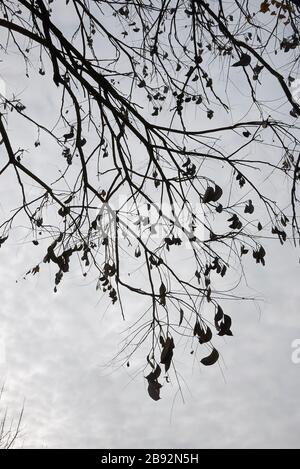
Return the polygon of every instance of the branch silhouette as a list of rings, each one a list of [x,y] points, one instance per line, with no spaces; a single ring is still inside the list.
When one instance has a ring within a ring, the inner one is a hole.
[[[7,93],[0,102],[1,165],[0,175],[15,181],[17,202],[11,215],[1,221],[0,246],[5,242],[18,219],[28,226],[34,237],[33,244],[43,246],[44,256],[28,273],[37,274],[46,262],[56,267],[54,290],[58,289],[74,258],[79,258],[84,276],[97,274],[97,290],[106,294],[110,302],[121,310],[122,318],[126,318],[126,300],[143,301],[143,311],[135,323],[118,358],[127,365],[138,347],[148,347],[145,365],[149,396],[155,400],[160,399],[162,365],[168,382],[170,373],[176,374],[175,363],[177,338],[183,337],[190,341],[204,366],[214,365],[219,359],[216,342],[220,337],[233,335],[231,318],[224,306],[230,300],[247,300],[237,292],[244,275],[244,259],[251,256],[255,263],[264,266],[267,258],[267,241],[271,236],[283,245],[288,238],[297,245],[300,235],[297,212],[300,170],[297,83],[299,67],[299,1],[287,1],[153,1],[140,2],[71,0],[63,4],[57,1],[3,0],[0,6],[0,42],[3,61],[12,56],[24,67],[24,84],[32,78],[48,84],[53,94],[51,117],[30,108],[15,92]],[[26,148],[14,143],[10,119],[17,129],[24,125],[35,147],[24,156]],[[36,155],[44,150],[49,146],[59,170],[47,171]],[[285,190],[275,193],[274,186]]]

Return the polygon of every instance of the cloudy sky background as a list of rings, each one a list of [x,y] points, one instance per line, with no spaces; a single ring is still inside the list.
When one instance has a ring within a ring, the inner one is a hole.
[[[41,259],[39,250],[33,251],[30,236],[25,240],[23,231],[18,228],[0,250],[0,283],[1,287],[0,324],[0,376],[5,385],[4,402],[11,416],[16,417],[25,399],[25,410],[21,438],[18,444],[24,447],[46,448],[232,448],[299,447],[300,421],[300,365],[292,362],[292,342],[300,337],[299,251],[289,242],[283,249],[276,240],[269,242],[266,268],[249,261],[247,277],[251,295],[262,301],[250,302],[233,301],[228,306],[234,322],[234,337],[220,341],[219,347],[222,357],[219,367],[203,368],[182,342],[174,362],[179,370],[184,402],[181,397],[175,380],[163,387],[160,402],[154,402],[147,395],[146,383],[142,373],[145,357],[141,352],[132,361],[129,368],[119,367],[117,361],[110,367],[109,362],[118,351],[128,323],[123,322],[117,309],[107,309],[107,304],[95,290],[95,278],[83,280],[81,271],[75,267],[65,279],[57,294],[53,293],[53,271],[47,264],[39,275],[22,280],[24,273]],[[53,87],[33,78],[24,82],[23,69],[16,65],[16,57],[7,57],[0,70],[9,91],[16,89],[23,96],[31,111],[42,116],[49,115],[56,97],[53,93]],[[26,126],[15,128],[12,116],[9,121],[9,129],[16,145],[22,141],[32,151],[41,152],[46,166],[54,166],[50,148],[34,149],[32,135],[28,136]],[[7,178],[0,183],[0,208],[3,216],[15,195]],[[143,305],[128,296],[127,305],[131,318],[141,312]],[[2,145],[0,155],[5,158]],[[43,94],[43,107],[39,100]]]
[[[132,368],[111,369],[105,365],[117,351],[121,332],[125,327],[118,318],[105,313],[95,295],[94,286],[83,285],[79,277],[72,275],[66,280],[62,293],[53,294],[46,275],[15,284],[16,277],[31,260],[24,250],[10,246],[0,252],[1,274],[1,329],[5,344],[5,360],[1,364],[1,376],[6,384],[5,401],[10,411],[16,413],[26,398],[22,437],[23,447],[128,448],[144,447],[148,448],[281,447],[299,447],[300,415],[299,402],[300,366],[291,362],[291,342],[300,336],[298,275],[299,265],[293,249],[274,250],[274,259],[263,272],[252,271],[249,281],[258,294],[263,292],[265,299],[260,311],[249,304],[234,302],[232,306],[235,337],[221,346],[223,375],[217,366],[205,369],[187,353],[183,358],[184,368],[177,356],[176,362],[184,369],[185,384],[183,388],[185,403],[178,396],[176,383],[163,387],[161,400],[156,403],[148,398],[143,374],[134,375],[141,363],[134,363]]]

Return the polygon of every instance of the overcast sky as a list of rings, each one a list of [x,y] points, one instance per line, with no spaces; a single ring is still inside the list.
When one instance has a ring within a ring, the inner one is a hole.
[[[147,394],[146,383],[141,370],[146,357],[138,354],[128,368],[108,364],[119,349],[128,322],[123,322],[117,309],[107,309],[107,304],[95,290],[95,279],[83,280],[81,272],[75,269],[67,276],[57,294],[53,293],[53,269],[45,265],[40,275],[23,280],[24,273],[38,262],[40,256],[24,246],[24,238],[18,229],[0,250],[0,283],[1,287],[0,324],[0,378],[5,384],[4,401],[10,416],[16,416],[25,401],[25,410],[19,446],[39,448],[234,448],[300,447],[300,365],[292,362],[292,342],[300,338],[299,252],[288,242],[286,248],[280,248],[279,241],[269,241],[267,267],[249,263],[247,280],[252,294],[261,301],[251,302],[234,301],[228,306],[234,322],[234,338],[222,339],[219,349],[222,354],[220,366],[205,368],[181,344],[185,353],[175,355],[175,362],[179,369],[184,403],[175,381],[163,387],[160,402],[153,402]],[[34,82],[24,83],[13,66],[14,58],[7,58],[1,72],[10,88],[17,86],[19,92],[31,96],[31,110],[40,113],[39,95],[43,93],[45,100],[44,114],[49,111],[55,97],[49,87]],[[6,203],[12,196],[9,181],[2,181],[0,188],[0,208],[4,213]],[[127,307],[133,316],[141,311],[142,305],[128,297]],[[10,128],[17,139],[26,141],[26,128]],[[49,152],[45,156],[48,165],[52,161]]]
[[[16,284],[15,281],[31,260],[21,248],[16,251],[15,246],[8,246],[0,251],[1,277],[1,331],[5,346],[5,360],[1,364],[1,377],[6,381],[6,401],[10,411],[16,413],[26,398],[22,442],[25,447],[120,448],[144,447],[148,448],[265,447],[299,447],[300,421],[299,396],[300,366],[291,362],[291,342],[300,336],[299,299],[299,265],[294,250],[274,250],[274,259],[263,272],[253,271],[248,279],[252,287],[266,296],[260,312],[252,305],[233,302],[234,338],[226,340],[221,348],[223,376],[218,367],[204,368],[186,354],[184,376],[187,385],[183,387],[185,404],[177,394],[177,385],[163,387],[161,400],[157,403],[149,399],[142,374],[135,375],[134,371],[139,368],[138,358],[131,368],[113,370],[105,365],[117,350],[120,339],[119,332],[126,327],[118,318],[106,315],[96,297],[94,286],[83,285],[81,280],[72,275],[66,280],[62,292],[55,295],[49,285],[49,276],[45,274]]]

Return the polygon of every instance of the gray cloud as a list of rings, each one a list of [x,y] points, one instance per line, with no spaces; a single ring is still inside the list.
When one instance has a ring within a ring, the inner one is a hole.
[[[22,250],[7,270],[2,267],[8,263],[10,248],[0,251],[2,293],[1,322],[5,335],[6,361],[1,366],[1,375],[6,378],[6,397],[10,410],[16,412],[26,398],[23,441],[24,447],[118,448],[142,447],[151,448],[168,447],[172,448],[293,447],[299,446],[300,415],[298,393],[300,381],[300,367],[291,363],[291,341],[300,336],[297,279],[299,265],[295,263],[294,250],[269,250],[271,261],[266,269],[250,271],[249,284],[264,291],[268,301],[261,305],[261,314],[253,305],[242,302],[232,302],[231,309],[234,320],[234,337],[220,343],[223,360],[222,368],[203,369],[186,350],[184,357],[177,358],[176,362],[186,384],[181,381],[185,402],[181,402],[176,382],[163,386],[161,402],[155,403],[148,398],[142,373],[131,379],[140,365],[138,356],[132,363],[132,368],[113,369],[104,365],[117,351],[123,324],[116,312],[111,309],[103,316],[103,303],[97,303],[94,285],[83,285],[75,275],[65,281],[63,292],[55,295],[49,287],[48,273],[15,284],[15,278],[31,260]],[[280,262],[284,252],[285,262]]]

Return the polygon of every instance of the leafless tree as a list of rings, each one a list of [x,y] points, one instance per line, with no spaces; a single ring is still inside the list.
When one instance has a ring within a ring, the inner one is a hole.
[[[130,330],[123,352],[124,364],[142,343],[148,344],[147,375],[149,395],[156,401],[160,396],[161,363],[168,376],[178,335],[199,343],[196,351],[203,365],[213,365],[220,356],[214,343],[218,336],[232,336],[231,319],[223,304],[230,299],[241,300],[236,288],[244,277],[244,260],[251,256],[256,263],[264,266],[267,256],[265,240],[273,236],[283,245],[288,238],[298,243],[297,195],[300,170],[298,118],[300,114],[299,55],[299,1],[197,0],[128,1],[52,0],[3,0],[0,5],[1,53],[3,63],[14,54],[17,69],[24,68],[24,84],[37,77],[53,85],[53,112],[50,117],[42,114],[42,99],[39,113],[29,108],[20,96],[6,94],[1,103],[1,176],[15,180],[14,194],[19,201],[10,215],[1,222],[3,245],[17,219],[33,233],[33,244],[42,246],[46,256],[29,272],[36,275],[45,262],[56,266],[55,291],[69,269],[72,258],[80,259],[84,276],[97,272],[97,289],[105,293],[126,317],[125,295],[143,296],[145,307]],[[13,115],[14,131],[24,125],[32,139],[32,149],[16,146],[7,122]],[[43,169],[41,155],[50,140],[59,169],[54,175]],[[274,191],[274,186],[285,190]]]
[[[20,434],[21,424],[23,416],[24,409],[21,410],[16,421],[13,419],[8,420],[8,414],[7,410],[0,406],[0,449],[11,449],[15,444]],[[4,390],[4,385],[0,390],[0,402],[2,403],[3,396]]]

